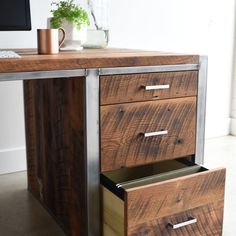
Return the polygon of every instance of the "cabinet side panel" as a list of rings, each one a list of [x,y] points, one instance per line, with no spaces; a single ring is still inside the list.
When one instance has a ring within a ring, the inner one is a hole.
[[[31,81],[27,82],[34,88],[34,94],[32,94],[34,101],[31,105],[31,109],[34,110],[34,117],[30,119],[26,111],[26,130],[27,148],[29,175],[29,188],[33,193],[37,197],[56,219],[58,222],[69,235],[86,235],[86,183],[84,150],[83,97],[83,78],[66,78],[64,79],[52,79]],[[40,187],[37,189],[32,187],[35,181]],[[32,121],[35,125],[32,132],[30,126]],[[33,162],[34,169],[30,169]],[[25,97],[28,96],[25,89]],[[33,136],[34,143],[32,143],[32,136]],[[34,152],[30,151],[33,148]],[[25,99],[27,108],[27,101]]]
[[[37,197],[39,197],[39,183],[37,177],[37,172],[36,151],[36,131],[35,114],[36,110],[35,109],[35,85],[34,81],[29,81],[29,80],[23,82],[24,96],[24,101],[25,123],[25,131],[27,155],[27,167],[28,187],[29,191],[30,191]]]

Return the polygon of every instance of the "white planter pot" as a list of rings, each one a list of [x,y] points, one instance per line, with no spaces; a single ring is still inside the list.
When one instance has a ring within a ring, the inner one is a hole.
[[[69,22],[65,20],[64,20],[62,24],[62,28],[65,30],[66,34],[65,40],[61,48],[61,50],[80,50],[82,49],[82,45],[86,42],[87,34],[87,27],[84,26],[83,25],[79,31],[76,27],[76,26]]]
[[[63,44],[60,49],[61,50],[79,50],[83,49],[82,45],[86,42],[87,36],[87,26],[82,26],[80,30],[77,29],[76,26],[66,20],[63,20],[62,24],[62,28],[65,30],[66,34],[65,40]],[[52,18],[48,18],[48,28],[51,28],[50,19]]]

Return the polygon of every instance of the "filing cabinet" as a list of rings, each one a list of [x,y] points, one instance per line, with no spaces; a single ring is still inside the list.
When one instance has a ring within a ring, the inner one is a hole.
[[[224,168],[209,170],[204,167],[204,141],[206,90],[207,58],[202,56],[123,49],[103,49],[99,50],[85,50],[81,52],[61,53],[57,56],[27,55],[15,62],[0,63],[0,72],[9,73],[7,78],[25,78],[24,85],[25,115],[28,174],[28,187],[30,192],[42,203],[68,235],[75,236],[183,236],[220,236],[222,232],[225,172]]]

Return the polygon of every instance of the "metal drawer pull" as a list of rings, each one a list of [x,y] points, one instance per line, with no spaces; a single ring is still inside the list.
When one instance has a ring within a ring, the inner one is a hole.
[[[176,229],[189,225],[193,224],[197,222],[197,219],[193,217],[190,217],[188,221],[183,222],[176,224],[168,223],[168,224],[172,229]]]
[[[168,84],[164,84],[166,85],[159,85],[147,86],[143,86],[145,90],[156,90],[169,89],[170,87],[170,85]]]
[[[155,136],[159,136],[168,134],[168,131],[166,130],[162,131],[152,132],[147,133],[143,133],[144,137],[150,137]]]

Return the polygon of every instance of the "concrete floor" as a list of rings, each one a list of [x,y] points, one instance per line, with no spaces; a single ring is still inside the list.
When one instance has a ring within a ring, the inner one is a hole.
[[[49,236],[53,235],[60,236],[65,236],[65,235],[52,218],[26,190],[26,171],[17,173],[0,176],[0,236]],[[228,136],[209,140],[206,142],[205,155],[205,166],[212,168],[223,166],[227,168],[226,192],[225,205],[224,232],[223,236],[236,236],[236,165],[236,137]]]
[[[51,235],[60,236],[66,236],[63,232],[57,225],[50,215],[46,211],[32,196],[26,189],[27,185],[26,172],[19,172],[14,174],[2,175],[0,177],[0,236],[53,236]]]

